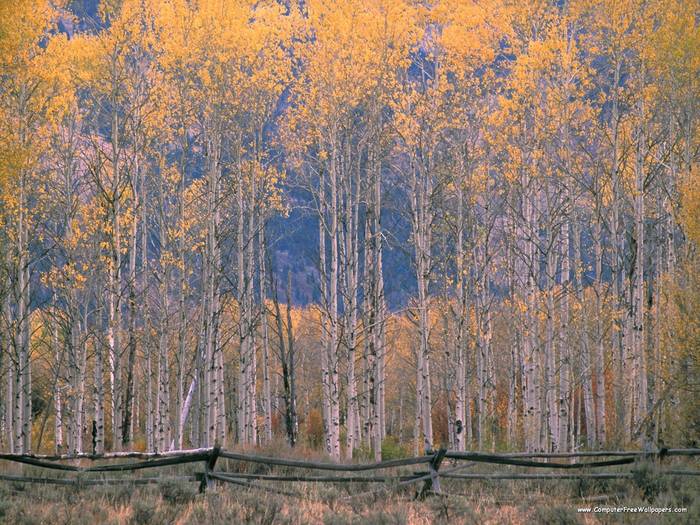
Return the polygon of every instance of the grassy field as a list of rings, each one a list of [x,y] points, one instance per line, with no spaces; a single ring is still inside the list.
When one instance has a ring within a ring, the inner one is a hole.
[[[301,497],[290,497],[230,484],[220,485],[212,493],[198,494],[197,483],[169,482],[159,485],[137,486],[87,487],[83,488],[0,482],[0,522],[11,524],[212,524],[315,524],[334,525],[357,524],[486,524],[665,523],[700,523],[700,480],[696,478],[666,478],[656,475],[651,467],[638,469],[633,480],[486,481],[442,480],[443,496],[428,496],[424,501],[416,499],[416,487],[384,487],[368,483],[334,486],[327,484],[276,484],[272,486],[297,493]],[[687,512],[680,514],[623,513],[611,514],[586,514],[577,512],[578,507],[611,507],[615,506],[685,507]]]

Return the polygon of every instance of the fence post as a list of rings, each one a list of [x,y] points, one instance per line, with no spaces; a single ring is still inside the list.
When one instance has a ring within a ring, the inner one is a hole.
[[[448,449],[441,447],[435,454],[429,464],[430,479],[426,480],[419,497],[422,499],[431,492],[439,494],[441,491],[438,471]]]
[[[215,465],[220,453],[221,448],[217,443],[213,448],[205,465],[205,471],[202,476],[199,489],[199,493],[204,493],[208,489],[214,489],[214,480],[208,474],[214,469]]]
[[[657,466],[660,468],[666,457],[668,452],[668,448],[661,446],[660,446],[657,453]]]

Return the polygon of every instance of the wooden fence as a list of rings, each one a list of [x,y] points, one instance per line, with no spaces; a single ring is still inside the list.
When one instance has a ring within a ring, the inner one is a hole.
[[[12,462],[42,469],[62,471],[72,476],[63,478],[13,475],[0,473],[0,480],[12,482],[83,486],[126,484],[147,484],[171,481],[198,482],[200,493],[213,488],[216,481],[292,496],[300,496],[263,482],[346,483],[374,483],[392,487],[398,487],[424,482],[418,496],[441,492],[440,479],[465,480],[550,480],[573,479],[622,479],[635,477],[635,470],[620,472],[590,472],[590,470],[652,461],[656,466],[656,474],[662,476],[699,476],[700,470],[683,470],[662,468],[666,458],[674,456],[700,456],[700,449],[664,449],[653,452],[625,451],[605,451],[562,453],[522,453],[492,454],[477,452],[461,452],[442,449],[423,456],[364,464],[347,464],[268,457],[224,450],[216,446],[211,448],[169,452],[160,454],[134,452],[112,453],[101,455],[80,454],[68,456],[0,454],[0,461]],[[200,462],[204,469],[188,475],[116,478],[92,477],[90,473],[117,473],[181,465]],[[235,470],[215,470],[220,459],[241,464],[255,464],[304,470],[333,472],[346,474],[271,474],[244,472],[239,468]],[[461,471],[478,463],[559,471],[566,470],[564,474],[551,472],[537,473],[508,472],[496,473],[465,473]],[[113,464],[76,465],[82,460],[96,461],[130,460]],[[400,473],[395,469],[425,464],[426,470]],[[446,459],[453,463],[449,468],[441,468]],[[394,471],[382,476],[375,473],[390,469]]]

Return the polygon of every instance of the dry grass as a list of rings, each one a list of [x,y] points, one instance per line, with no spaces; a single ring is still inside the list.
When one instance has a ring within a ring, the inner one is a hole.
[[[325,525],[376,524],[512,524],[677,523],[700,523],[700,481],[696,478],[661,478],[650,468],[642,468],[634,480],[480,481],[442,480],[443,496],[431,496],[423,501],[415,499],[417,486],[401,487],[365,483],[349,485],[275,483],[268,486],[295,492],[301,497],[290,497],[228,484],[218,486],[215,492],[199,495],[196,483],[175,482],[146,486],[89,487],[79,490],[73,487],[42,486],[0,482],[0,523],[23,524],[180,524],[321,524]],[[586,506],[624,506],[687,507],[686,514],[579,514],[575,509]],[[239,468],[240,464],[223,462],[216,469]],[[185,469],[178,467],[160,475],[183,474]],[[490,470],[487,465],[469,467],[470,472]],[[308,459],[323,459],[311,451],[301,454]],[[250,466],[253,471],[271,471],[264,465]],[[275,469],[274,473],[285,473],[288,469]]]

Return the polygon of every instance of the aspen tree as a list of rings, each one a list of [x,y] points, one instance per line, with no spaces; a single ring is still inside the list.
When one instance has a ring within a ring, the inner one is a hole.
[[[10,388],[8,379],[7,404],[13,436],[12,451],[30,453],[32,448],[32,371],[29,322],[32,296],[31,267],[34,261],[30,246],[36,233],[35,211],[30,203],[37,188],[35,178],[38,174],[43,149],[39,145],[40,133],[47,120],[46,107],[54,96],[52,83],[47,81],[41,69],[47,50],[40,43],[55,27],[57,12],[55,5],[45,2],[23,1],[16,5],[4,4],[0,9],[1,24],[0,29],[0,61],[3,71],[0,87],[0,110],[6,123],[5,129],[0,140],[4,184],[2,199],[2,213],[5,217],[5,226],[13,242],[11,255],[5,259],[12,269],[10,282],[12,306],[4,309],[10,327],[9,338],[15,351],[14,384]]]
[[[699,30],[695,5],[679,0],[586,0],[565,3],[440,0],[428,4],[399,0],[311,0],[297,6],[270,0],[105,0],[98,5],[99,24],[90,24],[70,3],[23,0],[0,5],[0,224],[0,448],[16,453],[127,450],[143,440],[148,451],[237,443],[252,447],[274,439],[277,408],[288,443],[319,445],[334,460],[368,451],[379,461],[390,437],[407,446],[411,420],[416,455],[440,441],[459,450],[504,448],[551,451],[682,443],[694,440],[698,293],[697,210]],[[305,239],[286,254],[292,221]]]

